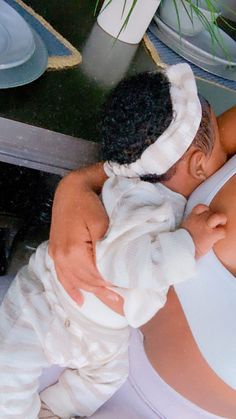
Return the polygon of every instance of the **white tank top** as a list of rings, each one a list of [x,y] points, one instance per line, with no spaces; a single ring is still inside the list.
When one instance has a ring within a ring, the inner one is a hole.
[[[197,265],[197,274],[190,280],[176,285],[175,289],[183,309],[193,335],[201,353],[209,365],[218,376],[227,384],[234,389],[236,389],[236,278],[224,267],[216,256],[212,250],[209,253],[200,259]],[[234,156],[220,170],[201,185],[194,191],[189,200],[186,209],[186,215],[191,211],[193,207],[199,203],[209,205],[217,193],[221,188],[236,172],[236,156]]]

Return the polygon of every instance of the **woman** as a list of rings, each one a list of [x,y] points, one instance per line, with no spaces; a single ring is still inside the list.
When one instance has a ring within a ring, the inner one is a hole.
[[[141,334],[134,332],[130,348],[130,376],[128,381],[110,401],[95,414],[93,418],[120,418],[124,419],[147,418],[189,419],[194,418],[236,418],[236,341],[234,301],[236,283],[233,276],[236,271],[235,253],[236,243],[233,232],[236,227],[235,207],[236,203],[235,185],[236,161],[234,157],[229,163],[195,192],[189,202],[188,209],[199,202],[210,204],[213,211],[224,211],[228,216],[227,237],[215,246],[214,251],[218,259],[212,253],[202,260],[197,281],[189,282],[170,290],[166,306],[148,323],[142,327]],[[54,259],[58,275],[65,288],[75,300],[82,302],[77,287],[93,291],[117,311],[121,311],[121,302],[118,296],[103,287],[106,283],[100,278],[93,261],[93,248],[95,241],[102,237],[107,227],[107,218],[96,194],[100,191],[105,179],[101,164],[73,173],[63,180],[57,191],[54,204],[50,241],[50,252]],[[236,106],[217,118],[222,141],[228,154],[232,155],[236,150]],[[229,286],[225,292],[222,277]],[[215,294],[216,290],[210,286],[217,283],[217,300]],[[199,289],[198,285],[207,282],[207,286]],[[83,266],[78,261],[82,252]],[[61,225],[61,216],[68,221]],[[191,298],[191,305],[187,307],[186,302]]]
[[[236,266],[232,248],[235,252],[236,241],[233,235],[215,249],[216,254],[220,255],[221,263],[212,251],[198,263],[198,272],[195,279],[181,284],[170,290],[166,305],[151,321],[141,328],[142,335],[134,331],[130,347],[130,374],[126,383],[100,411],[93,418],[112,418],[112,412],[119,412],[118,418],[165,418],[172,419],[209,418],[213,417],[236,418],[236,337],[236,324],[235,320],[236,310],[236,283],[233,274]],[[212,198],[211,208],[226,211],[228,216],[228,235],[236,228],[234,212],[236,203],[234,191],[236,183],[236,157],[232,158],[219,172],[203,184],[192,194],[187,207],[187,212],[199,201],[209,204]],[[137,413],[127,414],[133,408]],[[229,209],[229,196],[232,200]],[[141,344],[144,338],[144,350]],[[222,263],[226,265],[228,270],[224,267]]]

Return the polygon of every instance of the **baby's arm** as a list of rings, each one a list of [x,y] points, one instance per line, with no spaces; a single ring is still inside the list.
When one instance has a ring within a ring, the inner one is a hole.
[[[161,265],[163,274],[168,285],[172,285],[178,282],[181,282],[188,279],[194,275],[195,271],[195,260],[207,253],[217,241],[225,237],[225,226],[227,219],[225,215],[221,213],[213,213],[206,205],[200,204],[195,206],[189,216],[185,219],[177,230],[170,232],[166,232],[158,234],[158,238],[162,260],[162,264]]]
[[[124,312],[129,323],[134,327],[138,327],[148,321],[165,303],[169,286],[188,279],[195,274],[195,259],[207,253],[217,241],[225,237],[225,225],[227,220],[225,214],[213,212],[205,205],[197,205],[191,213],[178,229],[174,231],[161,232],[156,236],[156,240],[152,244],[151,261],[152,271],[148,270],[149,264],[146,257],[145,246],[143,246],[143,258],[146,262],[143,272],[138,257],[135,261],[134,266],[138,266],[136,274],[133,279],[136,288],[130,289],[125,299],[124,306]],[[146,247],[148,250],[148,242]]]

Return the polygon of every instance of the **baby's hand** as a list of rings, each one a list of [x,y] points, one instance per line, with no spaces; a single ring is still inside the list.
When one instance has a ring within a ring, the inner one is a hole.
[[[224,238],[226,234],[225,227],[227,220],[226,214],[220,213],[212,212],[208,206],[200,204],[195,206],[192,211],[184,221],[182,222],[181,227],[187,230],[191,235],[195,245],[195,255],[197,259],[207,253],[214,245],[217,241]]]

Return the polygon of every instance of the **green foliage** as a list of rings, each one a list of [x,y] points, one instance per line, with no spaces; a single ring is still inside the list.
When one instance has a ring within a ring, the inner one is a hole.
[[[215,17],[218,12],[218,0],[204,0],[200,5],[198,0],[194,1],[188,0],[180,0],[188,16],[193,24],[193,14],[198,17],[201,22],[203,26],[209,34],[211,38],[212,51],[214,56],[215,46],[217,45],[221,48],[224,53],[225,57],[230,61],[230,55],[226,47],[222,38],[221,32],[218,27],[215,23]],[[182,36],[181,31],[181,25],[180,18],[178,10],[178,5],[176,0],[171,0],[173,1],[177,16],[178,26],[180,37]],[[210,20],[208,20],[198,7],[203,7],[210,12]],[[229,28],[234,29],[222,15],[221,19]],[[227,7],[234,15],[236,13],[228,7]],[[190,11],[186,6],[186,2],[190,7]]]
[[[199,0],[180,0],[185,10],[188,15],[190,20],[193,22],[193,15],[197,16],[206,30],[207,30],[210,35],[212,44],[212,49],[214,54],[215,46],[218,45],[224,52],[226,58],[230,60],[230,57],[221,35],[221,33],[217,25],[215,25],[215,17],[218,10],[218,0],[205,0],[200,2]],[[126,27],[128,23],[132,13],[138,1],[139,0],[133,0],[130,8],[127,14],[124,19],[124,23],[123,23],[117,36],[117,39],[120,34]],[[176,13],[179,31],[180,39],[182,35],[181,30],[181,24],[180,17],[178,9],[178,4],[177,0],[172,0]],[[209,21],[201,11],[199,7],[203,7],[210,12],[210,19]],[[221,15],[221,20],[231,29],[235,28]],[[122,0],[124,1],[122,13],[122,18],[123,18],[127,4],[127,0]],[[225,9],[236,15],[236,12],[229,7],[225,5]],[[96,14],[100,1],[96,0],[95,7],[95,14]],[[112,0],[108,0],[107,4],[103,10],[108,7]],[[161,0],[160,5],[161,3],[166,0]]]

